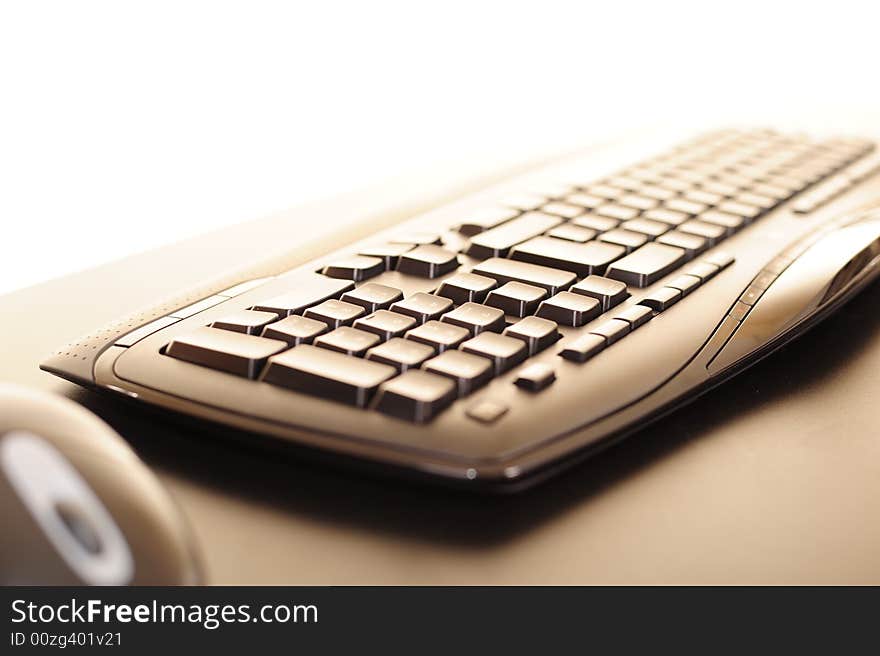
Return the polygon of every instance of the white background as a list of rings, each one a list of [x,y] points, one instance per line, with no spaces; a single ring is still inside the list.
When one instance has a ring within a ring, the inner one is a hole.
[[[501,149],[562,146],[672,117],[784,121],[808,113],[832,116],[844,130],[849,121],[880,120],[880,32],[876,2],[530,2],[240,2],[0,2],[0,219],[3,225],[0,288],[3,292],[307,201],[371,184],[407,171]]]

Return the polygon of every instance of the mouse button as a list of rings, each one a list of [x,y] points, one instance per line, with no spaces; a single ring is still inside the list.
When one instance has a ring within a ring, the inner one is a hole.
[[[87,514],[76,503],[66,500],[61,500],[54,503],[54,510],[61,522],[65,526],[72,537],[88,552],[96,555],[102,551],[103,545],[98,531]]]

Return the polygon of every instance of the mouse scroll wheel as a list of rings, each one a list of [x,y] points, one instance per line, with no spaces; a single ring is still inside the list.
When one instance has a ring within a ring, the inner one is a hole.
[[[75,504],[65,501],[57,501],[54,505],[54,509],[59,518],[70,534],[85,550],[94,555],[99,554],[104,548],[98,532],[91,520],[85,512]]]

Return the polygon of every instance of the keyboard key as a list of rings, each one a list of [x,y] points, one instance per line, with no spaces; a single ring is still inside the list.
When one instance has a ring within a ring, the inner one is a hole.
[[[604,336],[596,334],[589,333],[567,344],[560,350],[559,355],[568,360],[580,363],[585,362],[606,347],[606,340]]]
[[[621,197],[617,202],[622,206],[642,211],[650,210],[656,207],[660,203],[655,199],[635,194],[631,194]]]
[[[398,260],[397,271],[426,278],[436,278],[456,269],[460,265],[456,254],[440,246],[432,245],[421,245],[401,255]]]
[[[242,310],[235,313],[221,317],[221,318],[212,322],[211,327],[252,335],[259,335],[262,331],[264,326],[269,323],[278,319],[278,315],[273,312],[266,312],[250,310]]]
[[[707,205],[683,199],[674,199],[664,202],[664,207],[667,209],[683,213],[692,216],[702,213],[708,209]]]
[[[393,303],[403,298],[403,293],[398,289],[388,286],[375,283],[367,283],[358,287],[354,290],[344,294],[341,299],[342,301],[362,306],[366,311],[371,313],[381,309],[387,309]]]
[[[459,397],[464,397],[485,384],[493,377],[493,366],[491,361],[485,358],[455,350],[449,350],[424,363],[422,370],[451,378],[456,384]]]
[[[396,269],[399,258],[402,254],[414,248],[413,244],[388,243],[386,244],[376,245],[364,248],[360,250],[359,255],[379,258],[383,260],[385,269],[389,271]]]
[[[252,379],[256,377],[269,357],[287,348],[286,342],[209,327],[200,327],[191,332],[174,338],[165,351],[168,356]]]
[[[683,273],[689,275],[699,278],[704,283],[711,279],[720,271],[719,267],[713,264],[704,261],[702,262],[696,262],[690,265]]]
[[[705,238],[710,248],[726,237],[727,229],[722,226],[697,220],[689,220],[678,227],[678,231],[690,234],[693,234]]]
[[[642,215],[644,219],[665,223],[671,226],[677,226],[689,219],[689,215],[681,212],[677,212],[666,208],[658,208],[647,212]]]
[[[638,303],[647,307],[657,312],[661,312],[666,310],[682,298],[682,291],[671,287],[664,287],[639,300]]]
[[[270,358],[262,379],[266,383],[284,387],[304,394],[313,395],[364,408],[381,383],[397,374],[397,370],[391,366],[376,362],[365,360],[311,345],[301,345]]]
[[[709,206],[713,206],[723,202],[725,197],[719,194],[709,191],[704,188],[690,190],[682,194],[682,198],[691,202],[700,203]]]
[[[524,211],[530,211],[535,210],[548,201],[547,197],[536,194],[518,194],[504,198],[501,203],[504,206]]]
[[[528,348],[528,355],[531,356],[545,349],[560,339],[557,323],[553,321],[533,316],[529,316],[508,327],[503,334],[524,341]]]
[[[472,268],[474,273],[490,277],[502,284],[508,282],[515,281],[545,288],[551,295],[569,287],[576,279],[576,275],[572,272],[524,262],[499,258],[491,258]]]
[[[412,295],[407,298],[392,305],[390,309],[395,312],[408,315],[413,317],[420,323],[424,323],[430,320],[438,318],[453,307],[453,301],[447,298],[430,294],[420,292]]]
[[[582,243],[592,240],[598,234],[596,230],[567,223],[550,230],[546,234],[546,236],[575,242]]]
[[[705,238],[697,235],[681,232],[677,230],[673,230],[662,235],[655,242],[683,249],[685,251],[687,259],[691,259],[708,248],[708,243]]]
[[[653,314],[651,308],[641,304],[634,304],[619,313],[613,318],[626,321],[630,324],[631,330],[634,330],[653,318]]]
[[[703,258],[706,262],[713,264],[722,270],[733,264],[735,260],[734,256],[724,251],[716,251]]]
[[[584,213],[584,208],[580,206],[561,202],[552,202],[541,207],[542,212],[563,218],[570,219]]]
[[[731,214],[718,210],[710,210],[699,215],[698,220],[704,222],[709,223],[723,227],[728,235],[730,235],[742,228],[745,224],[745,220],[740,216]]]
[[[427,422],[452,403],[458,397],[455,383],[447,378],[418,370],[410,370],[380,386],[375,404],[375,408],[382,413],[417,423]]]
[[[595,214],[587,214],[576,218],[571,221],[571,225],[592,229],[601,232],[607,231],[616,227],[620,224],[620,220],[607,217],[599,216]]]
[[[701,187],[706,191],[725,197],[730,197],[735,195],[739,190],[738,186],[718,181],[706,181]]]
[[[623,221],[635,218],[639,215],[639,210],[619,205],[605,205],[594,210],[594,213],[600,216],[611,218]]]
[[[484,301],[489,292],[496,287],[498,283],[495,279],[471,273],[460,273],[445,280],[436,292],[436,295],[451,299],[457,305],[472,302],[480,303]]]
[[[469,215],[458,227],[458,231],[465,236],[472,236],[488,230],[514,218],[521,213],[518,209],[507,207],[492,207],[477,211]]]
[[[482,400],[466,410],[467,416],[482,423],[490,424],[496,421],[510,410],[508,406],[502,403],[490,400]]]
[[[510,255],[512,259],[573,272],[580,277],[603,272],[609,263],[625,254],[625,248],[618,245],[593,241],[582,244],[545,236],[540,236],[514,247]]]
[[[641,180],[632,177],[628,177],[623,175],[619,175],[607,179],[606,181],[608,185],[628,191],[632,192],[640,190],[644,184]],[[624,198],[627,196],[623,196],[620,198]]]
[[[638,192],[643,196],[660,201],[668,200],[675,197],[677,192],[671,189],[665,188],[662,186],[645,186]]]
[[[606,277],[618,280],[637,287],[646,287],[677,268],[686,261],[685,251],[676,247],[655,243],[650,243],[610,265],[606,273]]]
[[[304,317],[324,322],[332,329],[345,325],[349,325],[356,319],[366,313],[365,309],[362,306],[338,300],[332,299],[324,302],[305,311]]]
[[[354,327],[360,330],[364,330],[379,335],[382,340],[388,340],[394,337],[402,336],[405,332],[416,326],[418,322],[414,317],[386,310],[379,310],[374,313],[366,317],[359,319],[354,323]]]
[[[468,255],[480,259],[506,256],[512,247],[517,244],[539,235],[562,223],[562,218],[539,212],[528,212],[513,220],[473,237],[467,251]]]
[[[642,233],[634,232],[620,228],[606,232],[600,235],[598,239],[602,241],[624,247],[626,253],[630,252],[640,247],[648,242],[648,237]]]
[[[633,232],[637,232],[645,235],[651,239],[655,239],[666,232],[670,230],[670,226],[665,223],[643,218],[637,218],[623,223],[621,227],[625,230]]]
[[[594,185],[587,188],[588,194],[606,199],[607,200],[615,200],[627,194],[625,190],[615,187],[607,185]]]
[[[680,275],[664,285],[667,287],[673,288],[681,292],[682,297],[686,296],[700,285],[702,281],[699,277],[688,275]]]
[[[518,282],[509,282],[490,292],[486,300],[486,305],[500,309],[506,314],[518,317],[523,317],[534,313],[541,301],[548,296],[546,289]]]
[[[527,345],[521,340],[511,337],[490,332],[484,332],[465,342],[461,346],[461,351],[486,358],[491,361],[495,375],[499,375],[526,359],[528,355]]]
[[[366,353],[366,359],[394,366],[400,373],[413,368],[417,368],[424,362],[435,354],[434,349],[428,345],[400,338],[393,338],[388,341],[372,348]]]
[[[565,291],[560,292],[549,299],[541,303],[537,311],[536,316],[553,321],[558,324],[574,327],[582,326],[598,316],[602,310],[600,301],[592,297]]]
[[[568,196],[564,199],[567,203],[577,205],[586,209],[594,209],[606,203],[606,201],[603,197],[582,193],[577,193]]]
[[[441,322],[451,324],[466,329],[472,337],[484,332],[501,332],[505,326],[504,311],[498,308],[474,303],[467,303],[447,313],[441,317]]]
[[[537,362],[528,366],[519,372],[514,382],[514,384],[521,388],[531,392],[537,392],[547,388],[556,380],[555,370],[547,364]]]
[[[570,288],[571,292],[597,299],[601,305],[601,312],[605,312],[617,305],[629,296],[625,283],[596,275],[591,275]]]
[[[611,345],[630,332],[631,326],[628,321],[621,319],[612,319],[607,321],[591,331],[590,333],[603,337],[607,345]]]
[[[741,202],[727,201],[720,204],[717,209],[727,213],[737,215],[743,218],[743,219],[752,220],[756,218],[762,213],[762,209],[753,205],[749,205]]]
[[[321,273],[329,277],[354,281],[359,282],[375,276],[381,273],[385,270],[385,261],[379,258],[361,255],[356,255],[333,263],[323,268]]]
[[[302,343],[312,343],[315,337],[327,331],[328,327],[326,323],[296,315],[291,315],[277,322],[268,325],[263,329],[262,336],[267,338],[285,341],[289,346],[296,346]]]
[[[294,282],[295,288],[290,291],[258,304],[249,309],[260,311],[274,312],[282,316],[287,316],[293,314],[301,314],[307,308],[328,299],[338,297],[342,294],[354,288],[354,282],[332,278],[316,274],[308,276],[298,276]]]
[[[771,209],[778,204],[777,198],[765,196],[758,193],[749,192],[745,192],[736,196],[733,200],[737,202],[756,207],[766,211]]]
[[[346,326],[342,326],[326,334],[316,337],[313,345],[354,356],[361,356],[369,349],[381,342],[381,337],[373,333]]]
[[[473,334],[465,327],[433,320],[407,331],[405,338],[431,347],[433,354],[456,348]]]

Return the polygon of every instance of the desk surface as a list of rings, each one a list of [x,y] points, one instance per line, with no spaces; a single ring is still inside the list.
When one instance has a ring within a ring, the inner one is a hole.
[[[166,484],[194,526],[212,583],[367,584],[703,583],[880,583],[880,437],[876,410],[880,380],[880,284],[873,285],[831,319],[744,374],[601,455],[538,488],[517,496],[490,498],[378,479],[295,461],[282,462],[217,443],[162,416],[74,386],[37,370],[37,363],[56,346],[224,269],[233,259],[262,245],[247,224],[0,297],[4,347],[2,379],[69,395],[101,416],[124,436]],[[282,225],[307,225],[316,241],[332,227],[309,222],[309,208],[302,208]],[[355,194],[338,201],[338,208],[362,207],[366,197]]]

